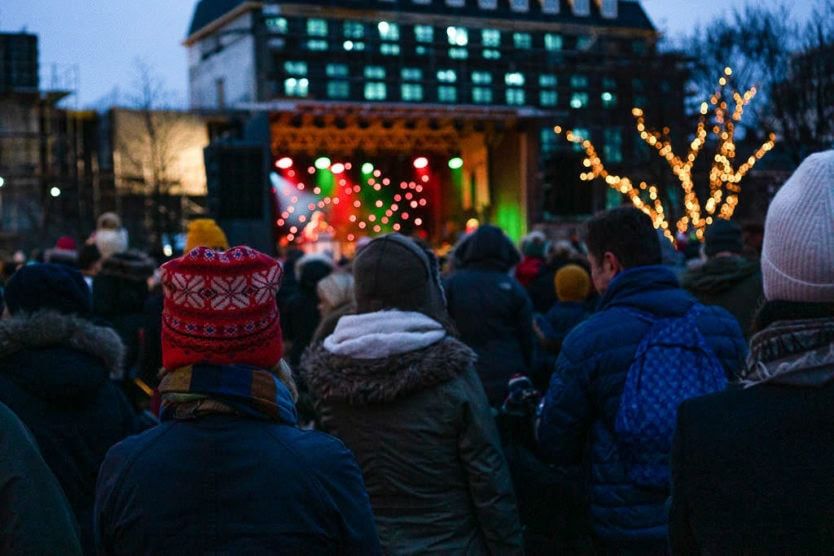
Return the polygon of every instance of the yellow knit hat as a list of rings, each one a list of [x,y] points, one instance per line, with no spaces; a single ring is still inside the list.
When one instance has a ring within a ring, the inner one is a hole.
[[[197,247],[205,247],[217,250],[228,250],[229,246],[228,241],[224,232],[213,219],[197,219],[189,222],[185,248],[186,253]]]
[[[573,302],[584,301],[590,292],[591,285],[590,278],[586,270],[577,265],[570,264],[563,267],[556,273],[554,281],[557,297],[559,301],[566,302]]]

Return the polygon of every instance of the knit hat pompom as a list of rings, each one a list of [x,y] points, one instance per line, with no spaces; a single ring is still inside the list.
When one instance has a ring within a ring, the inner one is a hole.
[[[782,301],[824,303],[834,303],[834,149],[809,156],[777,193],[769,208],[765,224],[763,252],[761,258],[764,293],[767,301]]]
[[[164,297],[162,325],[162,352],[163,368],[170,370],[198,363],[223,365],[230,364],[243,364],[269,369],[278,364],[283,354],[282,338],[276,296],[282,277],[280,265],[271,257],[245,246],[240,246],[224,251],[198,247],[179,258],[163,264],[161,277]]]
[[[197,219],[189,222],[185,246],[185,252],[187,253],[197,247],[206,247],[217,250],[227,250],[229,246],[227,238],[224,232],[218,225],[215,220],[206,218],[207,219]]]
[[[590,277],[585,269],[577,265],[570,264],[561,268],[555,275],[554,282],[556,292],[558,300],[562,302],[575,302],[584,301],[590,293],[591,283]]]

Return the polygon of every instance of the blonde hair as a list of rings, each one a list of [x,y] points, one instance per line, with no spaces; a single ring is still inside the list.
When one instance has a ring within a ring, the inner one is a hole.
[[[354,296],[354,279],[352,275],[344,272],[337,272],[329,275],[317,283],[317,292],[319,299],[331,309],[334,309],[355,301]]]

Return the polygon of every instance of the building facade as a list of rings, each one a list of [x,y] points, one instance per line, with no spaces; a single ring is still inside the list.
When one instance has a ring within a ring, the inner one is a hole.
[[[627,166],[648,157],[634,131],[631,107],[652,106],[660,126],[682,126],[685,67],[679,58],[657,54],[658,34],[638,2],[619,0],[394,0],[254,2],[231,0],[201,0],[197,5],[187,40],[191,103],[194,108],[246,108],[271,112],[273,153],[278,158],[303,153],[310,157],[323,153],[348,160],[369,153],[385,157],[426,155],[463,158],[462,176],[439,175],[442,207],[433,218],[432,235],[471,216],[499,223],[517,237],[534,223],[581,216],[619,201],[600,188],[579,182],[581,157],[551,131],[557,124],[593,139],[612,168],[638,175],[644,168]]]

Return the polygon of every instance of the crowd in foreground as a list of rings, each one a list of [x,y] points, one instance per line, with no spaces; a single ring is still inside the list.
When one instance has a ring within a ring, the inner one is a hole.
[[[410,238],[395,233],[366,242],[350,262],[291,252],[280,261],[245,246],[230,247],[222,230],[209,219],[191,222],[185,254],[160,266],[132,249],[116,214],[102,215],[95,234],[78,250],[72,238],[63,238],[37,262],[14,259],[4,266],[0,333],[0,551],[23,554],[263,554],[602,554],[829,553],[834,547],[834,489],[831,484],[834,392],[834,150],[809,157],[775,196],[767,215],[761,252],[752,257],[736,224],[720,220],[707,229],[700,256],[685,264],[643,212],[627,206],[600,213],[587,223],[582,240],[551,242],[540,232],[526,237],[519,251],[500,229],[486,224],[463,238],[445,260]]]

